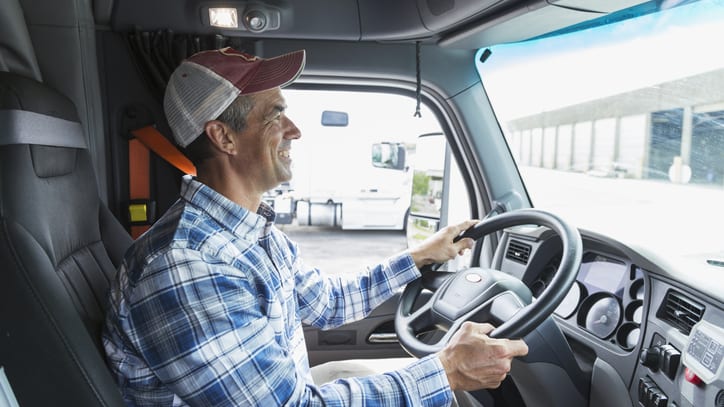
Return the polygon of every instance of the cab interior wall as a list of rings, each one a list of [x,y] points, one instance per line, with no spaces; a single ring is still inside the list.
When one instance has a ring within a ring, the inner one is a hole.
[[[130,131],[150,125],[156,126],[162,134],[171,135],[162,108],[162,101],[151,93],[149,83],[140,75],[139,62],[132,57],[124,34],[107,31],[98,31],[99,62],[102,66],[101,73],[101,80],[103,88],[102,97],[107,110],[106,118],[109,159],[107,163],[110,178],[109,207],[122,222],[127,222],[124,206],[128,201],[129,182],[128,177],[128,141],[130,137]],[[180,183],[181,173],[159,157],[152,155],[150,181],[158,216],[176,200]]]

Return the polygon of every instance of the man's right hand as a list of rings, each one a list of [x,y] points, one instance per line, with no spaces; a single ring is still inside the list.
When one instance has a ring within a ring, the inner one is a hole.
[[[525,356],[528,352],[528,348],[523,340],[495,339],[486,336],[495,328],[487,323],[482,324],[470,322],[465,322],[453,336],[447,346],[442,350],[438,354],[445,371],[452,390],[462,390],[471,391],[485,388],[490,389],[498,387],[510,371],[512,359],[517,356]]]

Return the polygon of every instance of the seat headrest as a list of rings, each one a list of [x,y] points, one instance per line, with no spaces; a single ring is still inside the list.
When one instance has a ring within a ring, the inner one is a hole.
[[[13,73],[0,72],[0,147],[6,146],[29,145],[31,160],[36,176],[42,178],[61,176],[71,173],[76,165],[76,150],[86,148],[86,141],[74,105],[68,98],[39,82]]]
[[[82,128],[73,104],[69,99],[44,85],[33,80],[17,75],[5,72],[0,72],[0,146],[22,144],[58,147],[85,148],[86,144]]]
[[[19,110],[37,113],[74,122],[79,122],[78,116],[74,105],[70,99],[50,88],[46,85],[29,78],[10,72],[0,72],[0,110]]]

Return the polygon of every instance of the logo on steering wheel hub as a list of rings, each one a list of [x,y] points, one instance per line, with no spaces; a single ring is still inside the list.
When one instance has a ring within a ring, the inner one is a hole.
[[[470,273],[465,276],[465,279],[469,282],[473,283],[477,283],[481,282],[483,278],[479,274],[471,273]]]

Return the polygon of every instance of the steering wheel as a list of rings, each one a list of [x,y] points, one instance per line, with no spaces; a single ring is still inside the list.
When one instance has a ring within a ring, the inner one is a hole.
[[[417,358],[441,351],[464,321],[489,322],[497,326],[488,336],[495,338],[522,338],[532,331],[554,312],[569,291],[576,278],[582,256],[582,244],[579,232],[556,215],[537,209],[521,209],[492,217],[484,220],[460,234],[456,240],[468,237],[477,240],[489,234],[508,227],[528,224],[546,226],[558,234],[562,242],[562,255],[558,269],[545,291],[534,301],[531,292],[521,280],[497,270],[475,267],[453,273],[449,272],[423,271],[421,277],[407,285],[401,296],[395,319],[395,329],[401,345],[409,353]],[[437,330],[445,333],[436,343],[428,344],[417,338],[420,334]],[[434,294],[423,304],[413,311],[413,307],[423,289],[431,290]]]

